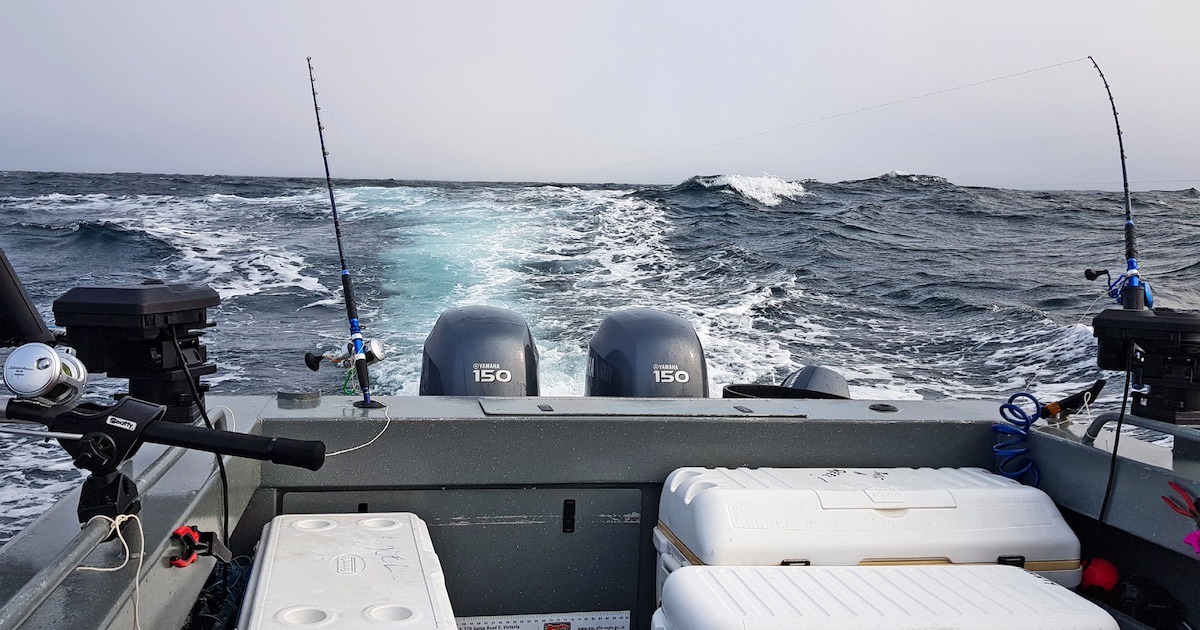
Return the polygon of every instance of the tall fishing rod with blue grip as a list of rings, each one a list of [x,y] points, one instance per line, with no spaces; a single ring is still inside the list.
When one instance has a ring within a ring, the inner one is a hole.
[[[1116,127],[1122,169],[1125,209],[1125,222],[1124,233],[1127,270],[1118,280],[1110,285],[1110,294],[1115,288],[1118,301],[1126,310],[1141,310],[1145,308],[1153,308],[1153,298],[1148,284],[1141,280],[1137,256],[1135,228],[1132,217],[1132,206],[1126,164],[1126,157],[1123,145],[1123,135],[1120,127],[1118,113],[1110,87],[1097,62],[1089,55],[1088,57],[1100,75],[1109,99]]]
[[[370,400],[370,383],[360,321],[357,312],[352,285],[351,276],[346,263],[332,180],[328,160],[328,154],[323,136],[324,127],[321,123],[315,85],[314,69],[311,63],[311,56],[307,60],[315,114],[323,159],[330,204],[332,213],[341,270],[341,277],[353,351],[353,361],[359,384],[364,400],[353,403],[358,408],[382,408],[384,404]]]

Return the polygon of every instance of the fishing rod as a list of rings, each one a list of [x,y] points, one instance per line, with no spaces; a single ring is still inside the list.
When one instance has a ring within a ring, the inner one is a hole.
[[[341,271],[341,278],[347,315],[353,349],[353,363],[364,400],[353,403],[358,408],[380,408],[386,406],[376,401],[370,399],[370,383],[362,333],[354,297],[351,278],[345,258],[341,232],[328,160],[328,154],[323,136],[324,127],[321,123],[315,85],[314,69],[311,63],[311,57],[306,57],[307,61],[316,120],[322,153],[329,199],[332,212]]]
[[[1125,212],[1124,238],[1127,271],[1115,281],[1109,283],[1109,294],[1118,299],[1125,310],[1141,310],[1148,307],[1153,309],[1153,298],[1148,284],[1141,281],[1140,276],[1134,223],[1132,217],[1132,206],[1126,162],[1126,156],[1123,145],[1123,135],[1120,127],[1118,113],[1110,87],[1103,72],[1090,54],[1087,58],[1091,61],[1099,74],[1108,95],[1115,123],[1120,155],[1124,194]],[[1108,276],[1108,271],[1087,269],[1084,276],[1093,281],[1101,274]]]

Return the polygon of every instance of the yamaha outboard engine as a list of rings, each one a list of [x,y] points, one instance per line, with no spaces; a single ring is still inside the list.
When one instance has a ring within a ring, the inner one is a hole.
[[[586,389],[587,396],[634,397],[708,397],[707,370],[702,346],[692,325],[684,318],[648,308],[634,308],[616,312],[605,318],[589,344]]]
[[[469,306],[449,310],[442,313],[425,342],[423,354],[419,395],[476,396],[537,396],[539,392],[538,373],[538,353],[526,320],[520,315],[510,310],[487,306]]]

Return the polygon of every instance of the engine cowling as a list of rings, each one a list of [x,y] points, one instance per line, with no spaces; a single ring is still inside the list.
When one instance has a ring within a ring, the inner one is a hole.
[[[634,397],[708,397],[708,378],[703,348],[693,326],[681,317],[649,308],[632,308],[613,313],[606,317],[590,341],[585,393],[589,396]]]
[[[522,316],[510,310],[488,306],[468,306],[447,310],[441,314],[424,344],[419,394],[455,396],[537,396],[539,392],[538,371],[538,352],[527,323]]]

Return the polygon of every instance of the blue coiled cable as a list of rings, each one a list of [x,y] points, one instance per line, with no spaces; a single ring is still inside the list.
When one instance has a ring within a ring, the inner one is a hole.
[[[998,460],[998,472],[1005,477],[1019,481],[1028,474],[1032,474],[1032,485],[1036,486],[1039,480],[1038,471],[1028,454],[1029,450],[1026,444],[1031,426],[1041,415],[1042,405],[1032,394],[1021,392],[1011,396],[1006,403],[1000,406],[1000,415],[1005,422],[992,424],[992,430],[1002,438],[993,447],[993,451]],[[1027,413],[1017,402],[1026,399],[1034,404],[1034,410],[1032,414]]]

